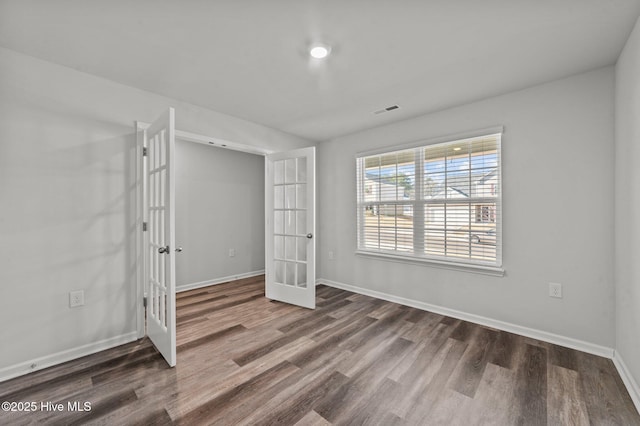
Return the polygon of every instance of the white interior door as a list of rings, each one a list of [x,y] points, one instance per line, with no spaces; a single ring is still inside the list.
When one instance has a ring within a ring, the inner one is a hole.
[[[266,297],[272,299],[313,309],[315,305],[315,153],[315,147],[294,150],[267,155],[265,166],[266,181],[265,194],[266,220],[266,280],[265,289]]]
[[[174,156],[175,148],[174,109],[170,108],[145,131],[146,163],[146,197],[147,237],[145,243],[146,248],[147,308],[147,335],[171,367],[175,366],[176,360],[175,253],[175,191]]]

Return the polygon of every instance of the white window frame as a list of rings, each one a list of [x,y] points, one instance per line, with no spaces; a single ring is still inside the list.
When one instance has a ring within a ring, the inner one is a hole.
[[[426,264],[437,267],[496,276],[503,276],[505,272],[502,262],[503,243],[502,232],[502,205],[503,201],[502,192],[502,141],[504,137],[504,129],[501,125],[494,127],[418,141],[411,143],[356,153],[356,165],[361,158],[376,155],[386,154],[416,148],[425,148],[431,145],[452,143],[474,138],[498,135],[498,183],[496,203],[496,262],[476,261],[472,259],[468,259],[429,255],[421,253],[404,253],[395,250],[391,251],[360,248],[360,241],[364,239],[364,229],[363,204],[369,204],[360,199],[361,193],[360,182],[364,182],[364,176],[356,176],[356,203],[358,228],[357,232],[356,255],[376,258],[381,260],[417,264]],[[414,229],[423,228],[423,214],[425,202],[421,195],[417,195],[415,200],[396,201],[395,204],[410,204],[414,206]],[[416,188],[421,185],[422,173],[416,173]],[[365,171],[356,167],[357,173]],[[384,204],[394,204],[394,201],[388,202]],[[417,217],[415,211],[419,212]]]

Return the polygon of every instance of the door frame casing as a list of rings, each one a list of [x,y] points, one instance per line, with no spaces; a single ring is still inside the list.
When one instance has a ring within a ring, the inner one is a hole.
[[[137,334],[138,338],[142,338],[146,335],[145,318],[145,309],[144,300],[147,294],[146,284],[148,277],[145,269],[147,253],[143,250],[146,234],[143,230],[143,223],[148,221],[146,214],[145,179],[146,169],[143,155],[145,132],[149,127],[150,123],[136,120],[135,124],[136,144],[136,254],[136,293],[137,297],[136,306],[136,314]],[[180,140],[216,146],[256,155],[266,156],[280,151],[260,147],[252,146],[177,129],[174,130],[175,138]],[[316,240],[315,223],[313,233]],[[265,183],[267,178],[265,168]],[[265,269],[266,267],[266,255],[265,257]],[[297,148],[303,150],[307,148]],[[265,215],[265,223],[267,218]]]
[[[146,214],[145,177],[146,171],[143,154],[145,135],[145,131],[150,127],[151,123],[140,121],[135,121],[134,126],[136,138],[136,233],[136,298],[136,328],[138,340],[146,335],[144,300],[147,294],[146,282],[148,278],[145,269],[147,254],[143,247],[146,236],[143,230],[143,223],[148,221]],[[265,156],[276,151],[260,147],[252,146],[177,129],[174,129],[175,139],[209,145],[256,155]]]
[[[146,205],[145,186],[146,162],[143,155],[146,128],[148,128],[149,124],[144,125],[136,120],[135,126],[136,132],[136,144],[135,148],[136,168],[136,250],[135,258],[136,262],[136,324],[137,338],[140,339],[146,335],[145,318],[145,305],[144,301],[147,292],[145,283],[147,282],[146,266],[146,258],[147,254],[144,248],[144,242],[146,235],[143,229],[143,225],[146,220]]]

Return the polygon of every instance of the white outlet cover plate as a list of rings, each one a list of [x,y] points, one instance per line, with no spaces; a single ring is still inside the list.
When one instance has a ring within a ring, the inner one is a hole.
[[[562,285],[559,283],[549,283],[549,296],[552,297],[558,298],[562,298]]]
[[[71,307],[75,307],[84,305],[84,293],[81,289],[80,291],[71,291],[69,294],[69,306]]]

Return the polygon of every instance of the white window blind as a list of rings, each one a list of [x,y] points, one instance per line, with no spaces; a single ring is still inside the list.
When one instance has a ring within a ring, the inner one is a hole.
[[[357,157],[357,172],[358,251],[468,264],[501,267],[501,161],[500,157],[501,133],[488,135]]]

